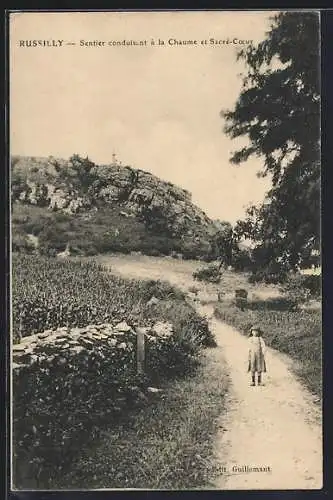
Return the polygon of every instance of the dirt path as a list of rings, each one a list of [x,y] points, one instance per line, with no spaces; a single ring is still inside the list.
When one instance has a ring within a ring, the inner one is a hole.
[[[281,354],[269,348],[266,357],[268,370],[262,387],[250,387],[247,372],[247,339],[233,328],[211,317],[210,322],[221,351],[221,356],[227,361],[231,383],[231,387],[228,397],[228,412],[220,418],[223,429],[217,439],[215,448],[216,457],[221,466],[225,465],[227,469],[216,481],[215,486],[222,489],[317,489],[322,487],[322,463],[320,418],[319,411],[313,404],[310,396],[295,379]],[[269,467],[272,471],[264,472],[236,472],[231,469],[235,466],[240,468],[244,466],[255,467]],[[201,313],[212,317],[213,306],[199,307]]]
[[[213,317],[213,306],[196,304],[198,312],[210,318],[210,325],[216,337],[221,357],[221,364],[227,362],[231,383],[227,405],[227,412],[221,416],[220,431],[216,438],[215,453],[216,459],[221,466],[221,473],[213,485],[214,488],[231,490],[242,489],[320,489],[322,485],[322,444],[320,410],[313,404],[311,396],[297,381],[288,366],[290,362],[289,358],[269,348],[266,357],[268,372],[265,377],[263,387],[250,387],[247,371],[247,339],[236,330]],[[162,260],[151,261],[146,258],[137,261],[121,257],[112,261],[113,270],[127,276],[155,279],[162,278],[186,289],[194,284],[191,277],[191,265],[187,262],[183,267],[180,262],[173,268],[168,262],[165,266]],[[246,472],[245,466],[269,468],[267,472]],[[205,289],[205,294],[209,296],[210,290]],[[236,472],[233,467],[240,468]]]

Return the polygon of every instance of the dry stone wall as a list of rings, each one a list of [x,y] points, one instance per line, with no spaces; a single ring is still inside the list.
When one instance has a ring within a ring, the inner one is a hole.
[[[53,473],[58,473],[76,454],[87,435],[95,437],[101,425],[116,421],[124,411],[136,405],[145,404],[155,391],[148,388],[150,377],[155,368],[150,361],[158,361],[160,349],[170,351],[173,345],[172,341],[173,329],[171,324],[159,322],[143,329],[146,339],[147,372],[145,376],[138,378],[136,374],[136,331],[124,321],[114,326],[110,324],[90,325],[83,328],[60,328],[56,330],[50,330],[23,338],[19,344],[13,345],[12,360],[13,404],[13,462],[16,487],[38,487],[39,481]]]

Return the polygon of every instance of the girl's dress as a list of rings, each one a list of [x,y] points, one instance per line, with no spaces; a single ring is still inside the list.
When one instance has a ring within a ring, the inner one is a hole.
[[[260,373],[262,372],[266,372],[265,351],[265,342],[261,337],[257,337],[251,336],[249,339],[249,358],[248,371],[253,374],[256,372]]]

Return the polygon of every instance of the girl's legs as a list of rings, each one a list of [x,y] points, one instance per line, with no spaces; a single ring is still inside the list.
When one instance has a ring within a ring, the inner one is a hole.
[[[255,372],[252,372],[251,375],[252,375],[252,379],[251,386],[255,386]]]
[[[261,385],[261,372],[258,372],[258,385]]]

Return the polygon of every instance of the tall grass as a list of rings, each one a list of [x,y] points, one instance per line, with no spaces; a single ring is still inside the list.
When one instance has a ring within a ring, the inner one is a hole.
[[[105,428],[98,440],[83,447],[80,454],[68,470],[50,486],[57,489],[80,488],[86,489],[101,488],[130,488],[183,490],[209,487],[211,481],[218,472],[219,464],[214,459],[214,439],[221,423],[220,417],[225,407],[225,397],[228,387],[228,376],[215,350],[209,350],[201,357],[201,364],[196,373],[181,379],[177,379],[163,386],[163,394],[139,410],[126,416],[119,426]]]
[[[321,316],[320,311],[300,310],[290,312],[283,301],[267,301],[259,301],[246,309],[242,311],[229,301],[216,305],[215,310],[216,316],[230,324],[246,334],[253,323],[259,324],[263,331],[265,340],[268,345],[290,356],[295,361],[294,371],[311,392],[321,397],[322,385],[321,356]]]

